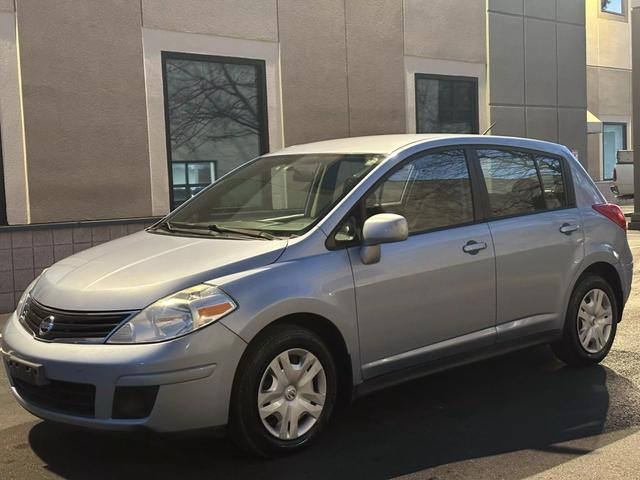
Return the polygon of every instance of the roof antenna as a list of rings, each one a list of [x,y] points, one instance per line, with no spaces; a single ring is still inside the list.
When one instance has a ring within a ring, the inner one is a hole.
[[[492,129],[496,124],[498,122],[492,122],[489,127],[482,133],[483,137],[485,135],[492,130]]]

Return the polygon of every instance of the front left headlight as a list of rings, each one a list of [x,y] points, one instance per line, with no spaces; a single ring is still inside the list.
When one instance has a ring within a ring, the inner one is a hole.
[[[24,321],[24,317],[26,313],[26,307],[28,304],[31,297],[31,293],[35,285],[41,276],[42,275],[38,275],[27,287],[22,294],[17,304],[15,312],[18,318],[22,321]]]
[[[107,343],[116,344],[154,343],[168,340],[183,336],[206,326],[218,320],[236,309],[237,305],[233,299],[216,286],[202,284],[177,292],[154,303],[142,310],[121,326],[108,338]]]

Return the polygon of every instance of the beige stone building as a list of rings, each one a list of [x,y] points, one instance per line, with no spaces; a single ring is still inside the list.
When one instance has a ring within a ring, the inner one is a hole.
[[[596,179],[606,178],[602,155],[607,123],[630,123],[630,78],[628,4],[621,0],[501,0],[55,0],[0,0],[0,126],[4,191],[0,193],[0,254],[0,311],[12,310],[16,297],[39,271],[65,256],[143,227],[235,166],[259,154],[293,144],[337,137],[406,132],[448,132],[481,133],[492,125],[491,133],[533,137],[563,143],[572,148]],[[611,13],[619,1],[625,13]]]
[[[631,149],[632,115],[632,106],[631,95],[632,91],[630,6],[627,0],[614,0],[603,3],[603,0],[586,0],[587,63],[588,121],[588,171],[595,180],[608,180],[612,178],[612,173],[616,158],[616,151],[622,149]]]

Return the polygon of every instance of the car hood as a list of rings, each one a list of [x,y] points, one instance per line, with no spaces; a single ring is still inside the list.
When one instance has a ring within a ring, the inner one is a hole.
[[[140,309],[163,297],[187,287],[223,276],[254,268],[258,268],[275,262],[286,248],[287,240],[243,240],[223,238],[198,238],[156,234],[144,231],[82,251],[55,264],[45,271],[36,284],[32,294],[35,300],[47,306],[60,309],[88,311],[133,310]]]

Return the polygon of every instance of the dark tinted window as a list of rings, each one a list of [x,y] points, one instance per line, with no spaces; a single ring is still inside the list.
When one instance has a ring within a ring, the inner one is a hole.
[[[567,194],[563,177],[561,163],[558,158],[542,156],[539,155],[535,157],[542,181],[543,186],[545,203],[547,209],[552,209],[563,208],[567,206]]]
[[[451,77],[431,75],[417,74],[415,81],[416,107],[416,128],[418,133],[478,133],[478,121],[477,80],[473,78],[461,77]]]
[[[545,209],[545,203],[543,193],[533,159],[529,154],[515,151],[482,149],[477,152],[487,188],[491,213],[492,217],[498,217],[529,213]]]
[[[172,173],[171,196],[172,208],[180,204],[229,171],[267,151],[266,109],[264,65],[261,61],[164,52],[163,57],[165,92],[169,167]]]
[[[470,181],[464,151],[459,149],[421,155],[393,173],[366,198],[367,217],[379,213],[394,213],[402,215],[407,219],[410,232],[417,232],[472,222],[474,218]]]

